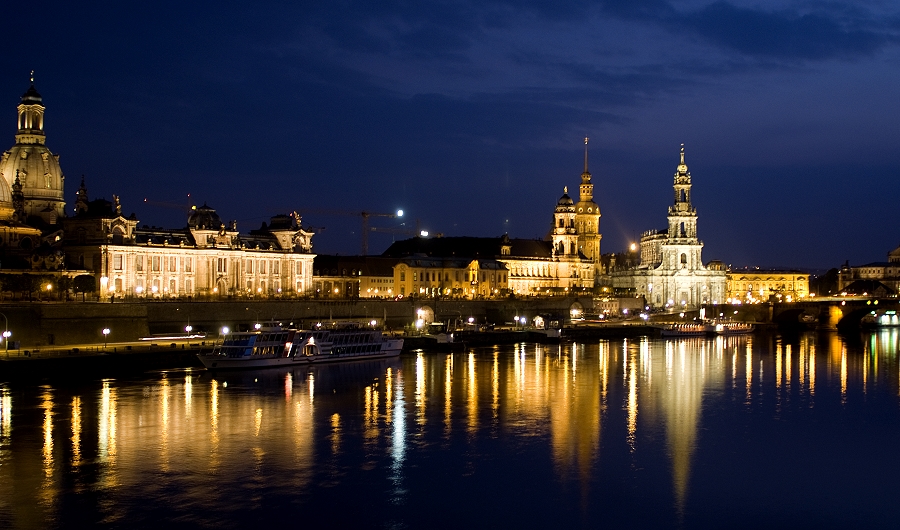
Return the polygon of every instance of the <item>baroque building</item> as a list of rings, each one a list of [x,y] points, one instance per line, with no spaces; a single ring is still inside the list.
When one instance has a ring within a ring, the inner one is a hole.
[[[518,295],[560,295],[593,289],[601,269],[599,224],[601,215],[599,207],[593,198],[592,176],[588,169],[588,138],[585,138],[584,167],[579,188],[579,201],[574,201],[569,195],[567,186],[555,206],[549,233],[544,240],[510,238],[507,234],[499,237],[417,237],[393,243],[382,256],[422,261],[424,257],[431,258],[426,262],[438,268],[450,268],[434,280],[420,281],[400,280],[395,270],[395,294],[438,296],[493,296],[513,294]],[[431,272],[423,270],[424,278],[431,278]],[[419,278],[419,274],[412,272],[408,277]],[[491,260],[496,260],[500,265],[495,265]]]
[[[900,246],[887,254],[888,262],[873,262],[856,266],[851,266],[848,261],[840,268],[838,276],[838,292],[845,292],[860,293],[867,290],[871,293],[872,287],[872,282],[879,282],[888,288],[894,294],[900,292]],[[855,282],[869,282],[868,284],[860,283],[854,286]]]
[[[673,182],[674,202],[668,209],[668,227],[663,230],[652,230],[643,233],[640,242],[640,263],[634,266],[609,272],[613,287],[645,298],[650,306],[659,309],[693,309],[705,304],[723,303],[726,298],[726,274],[724,264],[714,261],[704,266],[701,256],[703,244],[697,237],[697,212],[691,201],[692,183],[682,144],[680,155]]]
[[[0,201],[9,196],[14,187],[20,187],[22,206],[24,217],[21,221],[43,229],[45,232],[59,223],[61,218],[65,217],[64,183],[65,179],[59,163],[59,155],[52,153],[46,145],[46,136],[44,130],[45,107],[41,95],[36,91],[32,75],[30,88],[24,94],[18,107],[17,131],[14,145],[0,156],[0,189]]]
[[[66,259],[70,267],[86,269],[96,277],[101,299],[124,297],[262,297],[308,295],[312,287],[313,256],[311,240],[312,233],[302,229],[298,215],[279,215],[246,234],[239,233],[235,222],[224,224],[214,209],[205,205],[191,209],[186,228],[174,229],[140,226],[135,216],[124,217],[118,196],[112,203],[102,199],[89,201],[83,181],[75,204],[75,215],[64,220]]]
[[[747,269],[749,270],[730,270],[727,274],[727,283],[726,302],[734,304],[768,302],[771,298],[775,301],[788,302],[797,301],[809,296],[809,273],[797,271]]]
[[[0,267],[5,271],[15,270],[19,273],[38,273],[42,271],[62,272],[64,261],[59,246],[61,234],[57,220],[65,215],[62,187],[63,179],[57,156],[51,153],[45,146],[44,123],[44,109],[41,97],[35,88],[33,83],[22,97],[18,109],[17,132],[14,145],[0,156],[0,238]]]

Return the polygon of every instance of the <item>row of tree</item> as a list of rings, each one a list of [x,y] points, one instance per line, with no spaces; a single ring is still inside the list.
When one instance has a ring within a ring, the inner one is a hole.
[[[68,300],[70,295],[80,296],[84,301],[85,295],[96,291],[96,279],[91,275],[80,275],[73,278],[66,275],[42,274],[20,274],[0,273],[0,291],[12,294],[13,299],[32,300],[36,297],[40,299],[63,299]]]

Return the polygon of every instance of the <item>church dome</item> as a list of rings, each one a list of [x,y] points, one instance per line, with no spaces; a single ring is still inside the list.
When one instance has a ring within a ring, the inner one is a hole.
[[[26,198],[38,199],[37,202],[63,203],[63,185],[64,177],[58,160],[58,156],[54,154],[43,144],[26,144],[18,143],[0,155],[0,175],[4,181],[0,191],[0,201],[10,201],[10,189],[16,178],[17,172],[25,194]],[[61,206],[57,216],[63,216]],[[39,206],[44,209],[45,204]]]
[[[11,200],[11,189],[17,176],[22,186],[25,214],[29,217],[39,218],[48,225],[55,225],[61,217],[65,217],[64,176],[59,163],[59,157],[50,151],[45,144],[46,137],[43,129],[44,119],[44,108],[41,95],[35,89],[32,78],[31,86],[23,95],[18,108],[17,131],[14,145],[8,150],[0,154],[0,176],[5,184],[0,191],[0,201]]]
[[[21,103],[27,105],[38,104],[42,104],[42,99],[41,95],[37,92],[33,84],[30,87],[22,97]]]
[[[567,194],[567,186],[564,190],[564,193],[562,197],[561,196],[557,202],[555,211],[558,213],[569,212],[575,212],[575,204],[572,198]]]
[[[204,205],[193,210],[189,216],[188,221],[188,227],[192,229],[209,230],[218,230],[222,225],[221,220],[215,210],[209,207],[204,202]]]

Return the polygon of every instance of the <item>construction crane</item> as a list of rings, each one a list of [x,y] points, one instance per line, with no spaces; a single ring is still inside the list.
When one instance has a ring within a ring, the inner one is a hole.
[[[428,231],[421,230],[421,224],[419,219],[417,219],[415,225],[415,229],[405,226],[405,222],[398,227],[371,227],[369,231],[373,232],[382,233],[399,234],[413,236],[426,237],[429,235]]]
[[[403,210],[399,210],[394,213],[379,213],[367,211],[355,211],[328,209],[321,209],[305,208],[297,211],[302,214],[306,214],[330,216],[361,216],[361,251],[363,256],[368,255],[368,235],[370,231],[369,226],[369,219],[372,217],[377,217],[396,218],[403,217]]]
[[[192,203],[191,196],[190,194],[187,194],[187,204],[181,204],[165,202],[150,201],[147,197],[143,199],[143,203],[149,206],[157,207],[178,209],[186,213],[190,213],[194,207]]]

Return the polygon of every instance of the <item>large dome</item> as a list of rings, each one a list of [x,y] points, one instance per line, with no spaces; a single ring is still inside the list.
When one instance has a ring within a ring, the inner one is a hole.
[[[17,172],[26,197],[38,201],[47,200],[51,202],[63,201],[63,174],[57,157],[44,144],[16,144],[0,156],[0,174],[3,178],[4,184],[0,193],[0,201],[10,201],[10,188],[15,180]]]
[[[218,230],[222,225],[221,220],[215,210],[204,204],[203,206],[193,209],[188,219],[188,226],[193,229],[208,230]]]
[[[44,108],[41,96],[34,87],[32,78],[32,84],[22,97],[18,109],[17,132],[14,145],[0,156],[0,175],[5,186],[0,186],[0,201],[11,201],[11,189],[17,175],[22,186],[25,213],[30,219],[39,218],[49,225],[55,225],[61,217],[65,217],[64,176],[59,164],[58,155],[53,154],[45,145],[44,120]]]

